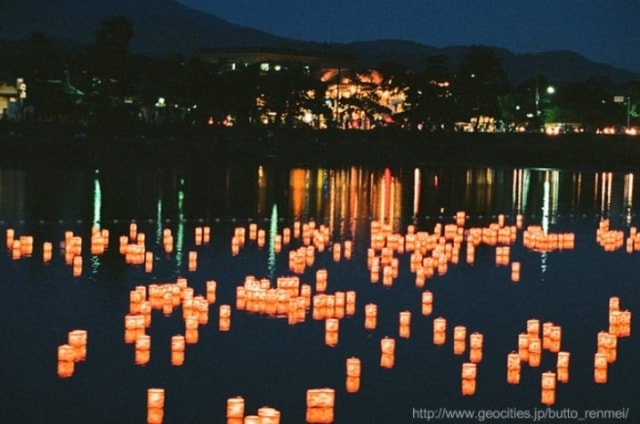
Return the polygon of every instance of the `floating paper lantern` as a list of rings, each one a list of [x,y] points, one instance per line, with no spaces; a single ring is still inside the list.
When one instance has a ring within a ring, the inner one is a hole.
[[[351,290],[346,292],[345,303],[345,314],[349,316],[353,315],[355,313],[356,307],[356,291]]]
[[[147,391],[147,424],[162,424],[164,415],[164,409],[165,393],[164,389],[160,388],[149,388]]]
[[[520,280],[520,276],[521,266],[520,262],[512,262],[511,265],[511,281],[515,282],[519,282]]]
[[[335,390],[330,388],[323,388],[321,389],[308,389],[306,395],[306,422],[310,424],[318,423],[319,424],[328,424],[334,422]]]
[[[594,382],[600,384],[607,383],[607,376],[608,362],[607,355],[603,353],[596,353],[594,356]]]
[[[551,406],[555,403],[556,379],[556,374],[550,371],[542,373],[541,380],[541,403],[547,406]]]
[[[521,364],[521,360],[520,355],[516,352],[511,352],[507,357],[507,382],[510,384],[519,384],[520,380]]]
[[[7,249],[12,249],[13,244],[15,235],[15,230],[12,228],[7,228],[5,232],[6,236],[6,245]]]
[[[149,362],[150,358],[151,337],[148,335],[141,335],[136,339],[135,346],[135,363],[138,365],[145,365]]]
[[[411,311],[403,311],[399,313],[399,337],[404,338],[409,338],[410,336],[411,315]]]
[[[567,383],[569,379],[569,365],[570,353],[562,351],[558,352],[556,369],[557,367],[557,380],[563,383]]]
[[[74,256],[72,261],[73,265],[72,271],[74,277],[79,277],[82,273],[82,271],[83,261],[81,256]]]
[[[459,355],[465,352],[466,346],[466,327],[461,325],[454,327],[453,334],[453,348],[454,354]]]
[[[561,326],[553,325],[550,330],[549,351],[555,353],[560,352],[561,338]]]
[[[318,269],[316,272],[316,292],[320,293],[326,291],[327,281],[327,270],[325,269]]]
[[[443,345],[446,340],[446,318],[440,317],[433,320],[433,343],[436,345]]]
[[[197,252],[195,251],[189,251],[188,254],[188,271],[191,272],[195,272],[197,268]]]
[[[529,354],[528,355],[529,345],[529,334],[527,333],[521,333],[518,337],[518,353],[521,361],[526,362],[528,362]]]
[[[76,329],[78,330],[71,330],[68,334],[68,345],[72,346],[74,350],[74,362],[83,361],[86,359],[87,351],[87,330]]]
[[[365,307],[365,320],[364,325],[365,329],[371,330],[376,328],[377,324],[377,304],[366,304]]]
[[[532,338],[539,338],[540,336],[540,321],[537,319],[531,319],[527,320],[527,334]]]
[[[230,305],[220,305],[219,310],[219,330],[225,332],[230,330],[231,316],[231,309]]]
[[[259,248],[263,248],[265,246],[266,240],[266,231],[263,229],[259,229],[257,233],[257,245]]]
[[[60,378],[68,378],[72,376],[74,372],[75,366],[74,364],[76,355],[74,347],[68,344],[64,344],[57,347],[57,373]]]
[[[227,424],[242,424],[245,411],[245,400],[241,396],[238,396],[227,399],[226,410]]]
[[[46,263],[50,262],[52,258],[52,243],[50,242],[43,242],[43,262]]]
[[[217,282],[214,280],[207,280],[205,284],[206,284],[206,301],[210,304],[211,304],[215,303],[216,299]]]
[[[270,407],[265,406],[258,409],[257,414],[260,420],[260,424],[279,424],[281,415],[279,411],[275,409]]]
[[[348,260],[352,259],[353,244],[351,240],[345,240],[344,243],[344,250],[343,254],[345,259]]]
[[[537,338],[532,338],[529,334],[528,343],[529,341],[528,352],[528,365],[531,367],[536,367],[540,366],[542,348],[541,347],[541,341]]]
[[[551,347],[551,335],[552,329],[554,325],[552,322],[545,322],[542,329],[543,335],[543,343],[542,348],[545,349],[549,350]]]
[[[427,290],[422,293],[421,298],[421,311],[422,315],[427,316],[431,314],[432,313],[433,305],[433,293]]]
[[[329,346],[336,346],[338,343],[339,319],[335,318],[329,318],[325,320],[325,344]]]
[[[618,326],[618,332],[617,337],[629,337],[631,334],[631,311],[627,310],[623,310],[625,311],[620,311]]]
[[[127,314],[124,319],[125,325],[125,343],[134,343],[139,336],[144,334],[145,328],[145,322],[144,317],[140,314]]]
[[[478,363],[482,361],[483,353],[483,335],[477,332],[475,332],[470,335],[470,352],[469,361],[472,363]]]
[[[383,368],[391,368],[394,366],[395,358],[395,340],[389,337],[385,337],[380,341],[381,349],[381,355],[380,366]]]
[[[477,371],[476,364],[472,363],[462,363],[461,387],[463,396],[467,396],[474,395],[476,390],[476,383]]]
[[[360,387],[361,369],[361,362],[359,358],[351,357],[346,359],[346,391],[349,393],[354,393],[358,391]]]
[[[607,363],[612,363],[616,361],[617,357],[617,337],[613,334],[604,331],[598,332],[597,341],[597,352],[605,354],[607,359]]]
[[[183,365],[185,357],[185,337],[181,335],[175,335],[171,337],[171,364],[174,366],[179,366]]]

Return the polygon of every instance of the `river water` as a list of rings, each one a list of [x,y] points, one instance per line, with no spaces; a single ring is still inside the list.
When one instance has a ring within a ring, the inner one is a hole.
[[[541,402],[541,374],[556,369],[557,354],[544,349],[537,368],[522,362],[520,385],[506,383],[507,354],[518,350],[518,334],[526,332],[528,319],[562,326],[561,350],[570,352],[569,382],[558,382],[552,412],[583,415],[586,408],[628,413],[628,423],[640,418],[637,408],[640,346],[633,324],[640,309],[640,252],[627,252],[625,244],[610,251],[598,242],[597,231],[606,221],[609,230],[622,232],[626,241],[638,224],[640,185],[635,174],[555,169],[414,166],[378,167],[296,167],[265,159],[264,164],[228,163],[194,167],[173,166],[62,169],[56,165],[0,167],[0,238],[6,242],[7,230],[33,238],[33,252],[15,259],[9,245],[0,259],[0,323],[2,327],[0,423],[145,423],[147,388],[165,388],[164,423],[225,423],[227,398],[242,396],[249,416],[265,405],[279,410],[282,423],[305,423],[307,389],[330,388],[335,390],[334,423],[409,423],[446,411],[467,410],[473,413],[532,414],[547,407]],[[449,262],[446,271],[428,278],[424,287],[416,287],[408,252],[395,252],[399,276],[389,285],[371,282],[367,259],[372,223],[382,223],[389,232],[405,236],[411,231],[433,234],[455,222],[456,212],[464,212],[463,235],[475,228],[513,227],[514,241],[477,244],[473,264],[466,259],[466,238],[457,263]],[[185,330],[180,306],[166,317],[160,309],[152,311],[150,363],[137,366],[134,346],[124,340],[124,318],[129,312],[130,292],[136,287],[175,282],[185,277],[196,294],[205,294],[206,281],[217,281],[216,301],[209,306],[209,323],[200,326],[198,343],[186,345],[184,366],[171,366],[170,337]],[[289,324],[287,319],[237,309],[236,289],[250,276],[270,280],[273,287],[279,277],[296,276],[315,290],[316,270],[328,270],[327,293],[355,291],[356,311],[340,320],[338,345],[325,344],[325,320],[314,319],[312,306],[301,323]],[[609,301],[614,295],[632,315],[631,337],[617,338],[617,360],[609,364],[607,384],[594,383],[594,362],[598,332],[609,330]],[[295,237],[278,252],[274,237],[297,224],[326,228],[326,250],[316,249],[314,262],[298,274],[289,268],[289,252],[306,244]],[[57,350],[72,329],[88,330],[87,359],[77,363],[72,377],[57,376]],[[144,248],[153,254],[153,271],[126,262],[119,250],[119,237],[130,233],[132,222],[145,237]],[[470,397],[461,394],[461,365],[469,361],[468,336],[475,331],[484,335],[483,358],[477,365],[476,393]],[[536,228],[546,234],[574,234],[575,246],[563,249],[533,249],[524,242],[526,228]],[[67,231],[82,238],[82,271],[76,277],[65,260],[64,242]],[[250,239],[236,256],[231,253],[231,237],[239,226],[248,230],[253,223],[267,235],[264,247]],[[359,391],[350,394],[345,387],[345,360],[350,357],[360,358],[362,370]],[[496,264],[496,246],[510,246],[510,261],[522,264],[520,281],[511,281],[509,266]],[[380,367],[380,340],[386,336],[396,339],[395,362],[391,369]],[[92,255],[88,243],[94,228],[110,233],[106,252]],[[461,356],[453,353],[453,328],[459,324],[467,328],[467,348]],[[433,343],[433,321],[439,316],[447,319],[446,342],[440,346]],[[372,330],[364,329],[364,304],[378,305],[378,326]],[[230,332],[218,330],[218,311],[221,304],[232,305]],[[412,312],[410,338],[399,337],[398,316],[403,310]],[[421,294],[427,289],[434,294],[433,312],[426,317],[421,312]],[[346,241],[353,243],[353,257],[335,261],[332,252]],[[212,229],[210,242],[197,244],[196,227]],[[173,252],[165,253],[162,242],[165,229],[174,236]],[[53,243],[52,260],[43,262],[43,242]],[[189,270],[188,253],[197,251],[197,269]]]

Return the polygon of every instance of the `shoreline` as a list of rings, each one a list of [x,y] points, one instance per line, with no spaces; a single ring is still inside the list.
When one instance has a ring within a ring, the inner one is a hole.
[[[369,131],[292,129],[238,128],[164,126],[106,127],[24,122],[20,123],[0,123],[0,165],[40,165],[53,163],[70,166],[149,166],[165,164],[192,166],[251,161],[259,163],[272,161],[287,166],[307,165],[330,166],[369,165],[373,166],[414,165],[519,167],[578,169],[605,171],[629,171],[640,170],[640,138],[622,135],[572,134],[554,136],[532,133],[436,133],[388,129]]]

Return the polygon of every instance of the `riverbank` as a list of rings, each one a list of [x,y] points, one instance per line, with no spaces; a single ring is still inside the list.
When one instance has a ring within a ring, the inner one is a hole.
[[[286,166],[299,165],[337,166],[344,165],[412,165],[429,164],[471,166],[547,167],[554,168],[589,169],[608,171],[640,170],[640,137],[608,136],[589,134],[570,134],[551,137],[542,134],[430,133],[389,129],[374,131],[340,131],[286,130],[145,126],[135,127],[87,126],[37,123],[1,123],[0,128],[0,162],[4,164],[29,165],[56,164],[62,166],[145,166],[168,163],[198,166],[246,161],[262,162],[267,161],[279,162]]]

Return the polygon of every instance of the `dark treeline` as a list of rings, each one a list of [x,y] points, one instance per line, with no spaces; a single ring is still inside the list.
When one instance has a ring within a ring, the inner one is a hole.
[[[73,52],[63,51],[43,34],[35,33],[22,47],[3,43],[0,79],[11,84],[19,76],[28,84],[28,94],[21,106],[20,119],[128,126],[144,123],[198,126],[232,124],[237,127],[268,126],[279,127],[348,128],[349,114],[359,112],[359,118],[372,123],[369,128],[392,125],[408,129],[449,132],[461,129],[460,122],[477,131],[542,131],[546,122],[572,123],[572,129],[591,131],[608,126],[625,126],[629,115],[632,124],[637,125],[640,108],[640,80],[620,87],[603,78],[594,77],[585,81],[568,83],[549,81],[543,74],[512,87],[498,58],[490,48],[474,45],[463,58],[457,69],[448,69],[445,56],[426,57],[424,69],[415,73],[396,63],[381,63],[374,72],[381,77],[375,84],[361,78],[372,70],[355,69],[345,70],[340,77],[359,86],[357,95],[327,98],[330,82],[323,82],[301,64],[292,64],[278,71],[263,72],[257,65],[223,73],[223,65],[204,62],[196,56],[160,58],[131,54],[128,47],[136,29],[125,17],[115,16],[104,20],[96,31],[93,43]],[[402,95],[403,108],[394,110],[380,101],[381,93]],[[621,93],[629,103],[628,107],[612,100]]]

